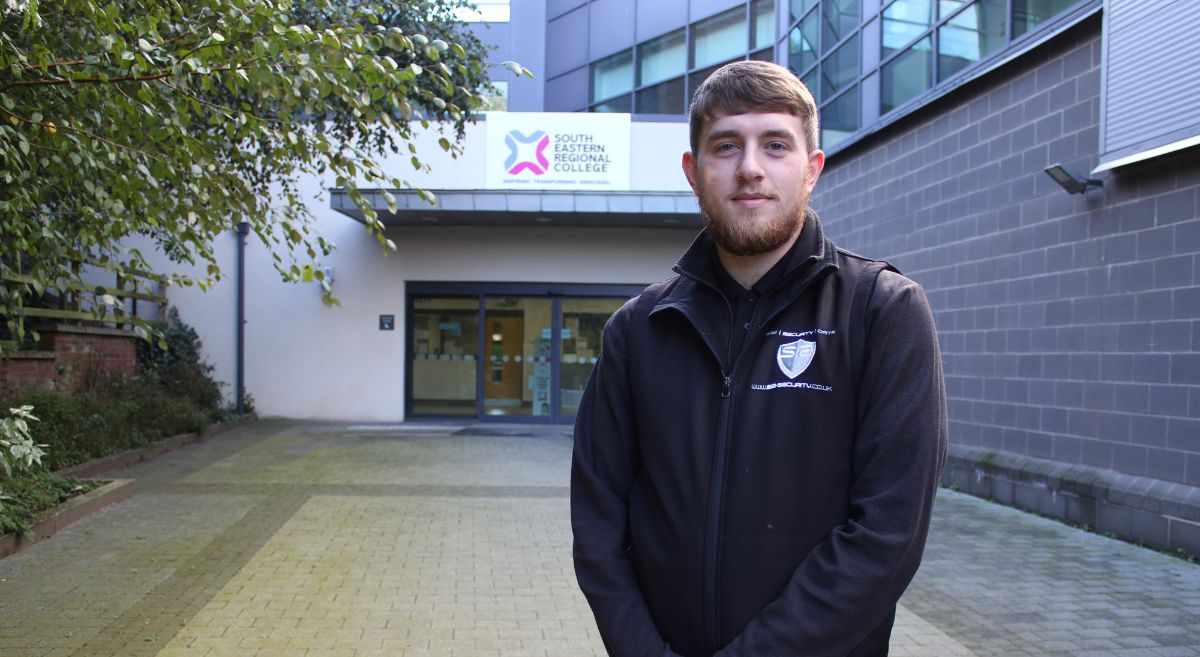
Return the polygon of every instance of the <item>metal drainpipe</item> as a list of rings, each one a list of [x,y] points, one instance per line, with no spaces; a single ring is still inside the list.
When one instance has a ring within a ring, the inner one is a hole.
[[[246,237],[249,232],[249,224],[241,221],[236,228],[238,244],[237,253],[237,317],[236,346],[236,412],[240,415],[245,412],[244,365],[245,339],[245,257]]]

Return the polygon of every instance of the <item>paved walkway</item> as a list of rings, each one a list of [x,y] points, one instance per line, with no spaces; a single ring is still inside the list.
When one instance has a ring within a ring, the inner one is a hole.
[[[115,657],[486,657],[582,657],[605,654],[572,578],[567,495],[570,440],[561,435],[522,436],[503,429],[455,434],[456,427],[372,427],[274,421],[244,426],[115,475],[138,479],[138,496],[0,562],[0,655]],[[1200,655],[1200,566],[947,491],[938,498],[926,561],[902,603],[891,651],[896,656],[947,657],[1049,655],[1123,657]]]

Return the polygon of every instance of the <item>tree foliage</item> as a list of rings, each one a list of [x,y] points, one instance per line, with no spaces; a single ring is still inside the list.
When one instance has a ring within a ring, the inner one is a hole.
[[[33,407],[27,405],[16,408],[9,408],[10,417],[0,417],[0,484],[10,478],[15,470],[27,470],[40,463],[45,453],[41,448],[46,446],[34,442],[30,435],[29,421],[38,421],[38,418],[32,415]],[[9,499],[4,493],[4,488],[0,486],[0,510],[4,505],[4,501]]]
[[[393,246],[354,181],[396,190],[410,185],[373,161],[383,152],[408,148],[414,168],[425,168],[410,140],[417,125],[450,126],[440,145],[453,152],[487,81],[485,45],[453,19],[454,0],[378,1],[286,0],[0,0],[0,269],[8,285],[0,285],[0,310],[19,337],[20,305],[48,290],[83,285],[72,259],[92,258],[120,272],[151,269],[141,252],[124,247],[132,236],[146,235],[175,262],[205,265],[207,274],[194,279],[175,273],[169,283],[209,285],[222,274],[213,254],[213,238],[247,221],[252,235],[269,248],[284,279],[299,279],[302,262],[327,254],[334,246],[316,232],[298,182],[303,175],[322,174],[333,178],[363,210],[368,228],[385,247]]]

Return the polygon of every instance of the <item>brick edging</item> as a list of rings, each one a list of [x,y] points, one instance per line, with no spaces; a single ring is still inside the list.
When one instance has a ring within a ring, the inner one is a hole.
[[[1089,525],[1097,530],[1166,550],[1181,549],[1194,555],[1200,555],[1200,488],[1185,484],[1120,473],[1102,468],[1057,462],[1013,453],[951,444],[942,483],[968,493],[1072,523]]]
[[[131,498],[136,490],[136,481],[129,479],[118,479],[109,482],[92,491],[62,503],[47,517],[35,525],[32,530],[32,539],[13,534],[0,535],[0,558],[4,558],[37,542],[50,537],[74,523],[103,509]]]
[[[14,534],[0,535],[0,559],[8,556],[36,542],[51,536],[72,524],[103,509],[131,498],[136,490],[136,481],[131,479],[115,479],[86,494],[70,499],[56,507],[49,516],[35,525],[32,531],[34,538],[28,539]],[[253,415],[212,425],[200,432],[181,434],[165,438],[147,446],[92,460],[56,471],[57,474],[83,479],[94,478],[116,469],[125,468],[156,457],[184,446],[203,441],[211,436],[253,419]]]

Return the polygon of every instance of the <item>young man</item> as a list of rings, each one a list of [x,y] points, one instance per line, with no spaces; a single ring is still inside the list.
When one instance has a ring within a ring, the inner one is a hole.
[[[651,286],[612,316],[604,333],[603,348],[577,415],[571,492],[575,569],[609,653],[616,657],[886,656],[897,601],[918,567],[946,447],[947,415],[936,335],[927,301],[920,287],[880,262],[835,249],[806,203],[825,162],[817,143],[817,111],[811,95],[790,71],[773,64],[747,60],[720,68],[697,90],[690,110],[691,151],[683,156],[683,170],[700,201],[705,229],[679,261],[674,278]]]

